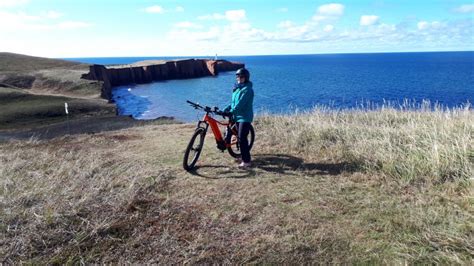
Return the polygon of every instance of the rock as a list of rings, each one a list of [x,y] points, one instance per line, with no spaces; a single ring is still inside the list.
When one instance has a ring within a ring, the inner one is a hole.
[[[187,59],[186,60],[164,61],[143,61],[128,65],[117,66],[91,65],[89,73],[81,75],[81,79],[96,80],[103,82],[101,97],[111,101],[112,97],[112,87],[117,86],[121,86],[131,84],[137,84],[150,83],[156,81],[175,79],[186,79],[217,75],[221,71],[233,71],[245,66],[241,63],[231,62],[224,60]]]
[[[220,60],[216,61],[216,67],[217,71],[221,72],[230,71],[235,71],[239,69],[239,68],[243,68],[245,65],[243,64],[230,62],[225,60]]]

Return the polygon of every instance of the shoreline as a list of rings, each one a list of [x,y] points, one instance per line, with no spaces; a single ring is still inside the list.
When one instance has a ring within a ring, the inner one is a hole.
[[[97,81],[102,83],[101,92],[101,97],[113,103],[112,94],[113,87],[135,84],[143,84],[166,80],[189,79],[211,76],[216,76],[219,72],[234,71],[245,66],[243,63],[233,62],[222,60],[192,59],[183,59],[181,60],[172,60],[168,61],[162,60],[148,60],[136,62],[131,64],[119,65],[104,65],[94,64],[89,66],[89,72],[81,75],[81,79]]]
[[[145,61],[127,65],[117,66],[92,65],[69,61],[29,56],[18,54],[0,52],[0,104],[2,108],[0,115],[0,134],[6,139],[12,131],[19,136],[30,135],[35,131],[42,132],[42,128],[52,127],[54,131],[68,120],[70,124],[76,120],[89,119],[93,123],[97,120],[104,119],[110,122],[115,117],[117,123],[124,123],[124,125],[148,123],[143,121],[127,122],[127,118],[117,116],[117,108],[112,99],[111,94],[112,88],[120,84],[139,84],[171,79],[186,79],[212,75],[216,75],[221,71],[228,71],[245,66],[240,63],[234,63],[223,60],[210,60],[194,59],[167,61]],[[69,117],[66,116],[64,107],[65,103],[69,103]],[[170,120],[169,116],[155,120]]]

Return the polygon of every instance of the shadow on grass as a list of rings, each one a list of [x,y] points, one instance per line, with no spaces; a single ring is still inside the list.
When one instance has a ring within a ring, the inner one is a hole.
[[[274,173],[290,175],[295,174],[294,172],[307,172],[313,175],[339,175],[344,172],[354,172],[356,168],[355,166],[345,162],[341,163],[305,163],[303,159],[295,156],[284,154],[259,154],[254,156],[253,162],[255,167],[265,171]]]
[[[190,174],[201,177],[210,179],[231,178],[239,179],[240,178],[245,178],[254,177],[256,174],[255,170],[251,168],[247,169],[238,169],[237,167],[233,167],[222,165],[200,165],[195,167],[192,171],[189,171]],[[206,171],[209,170],[209,173]]]
[[[196,166],[195,170],[188,172],[193,175],[211,179],[228,178],[247,178],[256,176],[257,174],[256,170],[261,170],[269,173],[289,175],[298,175],[298,172],[303,172],[307,175],[313,176],[320,175],[329,175],[336,176],[341,174],[344,172],[353,172],[357,169],[354,165],[347,163],[305,163],[302,158],[284,154],[258,154],[253,156],[253,167],[246,169],[237,169],[239,168],[223,165],[204,165]]]

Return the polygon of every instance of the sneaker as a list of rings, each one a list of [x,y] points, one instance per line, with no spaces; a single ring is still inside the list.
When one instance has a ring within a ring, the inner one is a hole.
[[[247,162],[242,162],[237,166],[240,168],[247,168],[251,167],[251,163],[250,162],[246,163]]]

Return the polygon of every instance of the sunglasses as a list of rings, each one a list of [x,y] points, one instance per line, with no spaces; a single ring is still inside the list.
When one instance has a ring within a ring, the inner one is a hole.
[[[236,75],[237,78],[245,78],[245,76],[241,75]]]

